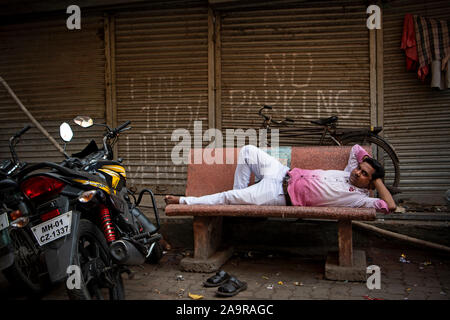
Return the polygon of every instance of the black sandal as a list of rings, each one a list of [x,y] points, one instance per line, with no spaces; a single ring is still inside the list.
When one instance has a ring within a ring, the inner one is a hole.
[[[223,270],[219,270],[216,274],[208,279],[204,282],[203,283],[205,287],[216,287],[221,285],[228,281],[230,279],[230,275],[224,271]]]
[[[246,290],[247,288],[247,283],[243,281],[241,281],[234,277],[230,277],[230,279],[223,285],[219,287],[217,291],[217,295],[221,296],[230,297],[235,295],[242,291]]]

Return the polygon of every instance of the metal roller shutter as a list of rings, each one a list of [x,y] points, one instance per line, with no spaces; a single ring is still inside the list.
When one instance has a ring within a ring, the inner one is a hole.
[[[182,128],[189,130],[193,142],[193,129],[195,120],[202,121],[203,131],[208,127],[208,10],[206,3],[202,5],[167,9],[156,9],[138,12],[120,13],[115,18],[115,43],[117,114],[118,124],[131,119],[132,130],[123,135],[119,144],[119,156],[123,157],[128,167],[128,180],[139,188],[143,186],[151,188],[157,193],[167,193],[184,194],[186,179],[186,165],[174,165],[171,159],[172,148],[180,142],[171,140],[172,133],[175,129]]]
[[[384,64],[384,130],[385,136],[395,147],[400,159],[402,197],[409,198],[420,202],[424,201],[443,202],[445,191],[450,188],[450,116],[449,112],[450,102],[450,90],[438,91],[432,91],[428,82],[422,83],[413,71],[407,72],[404,51],[400,49],[404,17],[406,13],[416,14],[431,18],[444,19],[450,19],[450,6],[448,1],[393,1],[383,10]]]
[[[104,71],[103,19],[99,17],[91,17],[83,16],[81,30],[69,31],[66,26],[66,14],[59,18],[40,19],[39,22],[26,22],[0,26],[0,74],[31,113],[57,141],[62,141],[59,137],[59,125],[64,121],[69,121],[79,114],[92,116],[96,122],[105,123]],[[0,151],[2,159],[9,158],[8,138],[27,124],[32,124],[1,84],[0,86]],[[64,158],[37,128],[33,127],[23,137],[17,148],[19,158],[30,163],[44,161],[59,161]],[[81,150],[91,138],[95,138],[98,144],[101,140],[102,127],[93,127],[89,129],[80,128],[72,123],[74,138],[67,148],[68,153]]]
[[[333,2],[299,2],[291,7],[255,9],[227,11],[221,13],[221,86],[222,128],[259,128],[262,122],[256,111],[264,104],[272,105],[275,109],[273,115],[279,118],[291,117],[299,127],[312,126],[309,121],[338,114],[340,126],[370,126],[369,34],[366,24],[366,7],[359,2],[346,2],[345,5]],[[284,139],[280,136],[280,144],[317,144],[320,135],[301,139]]]

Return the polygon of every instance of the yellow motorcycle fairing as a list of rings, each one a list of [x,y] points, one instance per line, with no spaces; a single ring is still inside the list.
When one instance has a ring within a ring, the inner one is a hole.
[[[124,167],[117,165],[104,165],[103,164],[102,169],[105,169],[113,171],[117,173],[118,173],[125,178],[126,178],[126,172]]]
[[[126,175],[125,168],[119,165],[115,164],[110,161],[105,163],[103,162],[99,162],[96,171],[103,175],[104,178],[108,187],[114,190],[119,191],[126,185]]]
[[[78,179],[73,179],[72,181],[85,185],[89,185],[100,189],[106,192],[110,195],[112,194],[116,194],[116,190],[111,190],[109,187],[102,184],[98,182],[88,180]]]

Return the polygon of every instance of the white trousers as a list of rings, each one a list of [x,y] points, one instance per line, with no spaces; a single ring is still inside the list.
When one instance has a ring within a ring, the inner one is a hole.
[[[180,197],[180,203],[191,205],[198,204],[211,205],[220,204],[277,205],[281,206],[286,205],[282,184],[283,179],[289,170],[288,166],[285,166],[275,158],[262,150],[252,145],[248,145],[241,148],[238,157],[238,162],[235,173],[233,190],[218,193],[199,197]],[[255,184],[249,186],[251,173],[255,174]]]

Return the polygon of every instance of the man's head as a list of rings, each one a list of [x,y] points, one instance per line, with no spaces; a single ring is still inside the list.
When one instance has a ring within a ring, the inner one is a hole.
[[[362,162],[358,166],[358,167],[353,170],[350,175],[350,183],[355,186],[360,188],[364,188],[369,189],[371,182],[379,178],[384,178],[385,172],[383,167],[378,161],[374,159],[369,157],[365,157]]]

